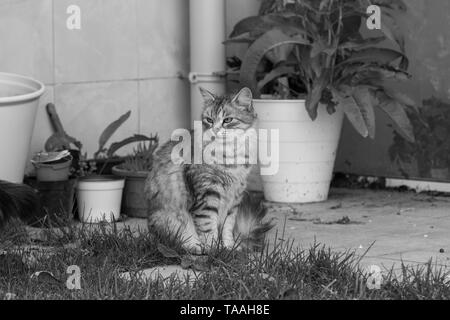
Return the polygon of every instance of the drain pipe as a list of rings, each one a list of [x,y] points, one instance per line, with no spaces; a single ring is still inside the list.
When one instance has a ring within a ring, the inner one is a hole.
[[[191,71],[189,74],[189,80],[191,84],[191,127],[195,120],[200,120],[201,112],[203,105],[203,99],[199,91],[199,86],[219,95],[225,93],[226,60],[225,47],[223,44],[226,36],[225,7],[225,0],[190,0],[190,59]]]

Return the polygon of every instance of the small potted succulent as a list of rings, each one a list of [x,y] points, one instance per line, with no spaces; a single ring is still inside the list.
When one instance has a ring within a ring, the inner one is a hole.
[[[408,80],[410,76],[406,71],[408,62],[404,49],[404,41],[393,22],[393,12],[406,10],[402,1],[371,1],[383,9],[383,28],[375,33],[362,31],[368,17],[366,0],[330,0],[326,1],[306,0],[264,0],[259,15],[246,18],[236,24],[227,43],[248,43],[248,48],[237,71],[240,85],[251,88],[254,96],[254,105],[261,129],[279,129],[279,169],[277,175],[261,176],[266,200],[281,202],[315,202],[327,199],[344,114],[361,136],[375,138],[375,108],[381,109],[393,120],[399,133],[409,141],[415,140],[407,112],[415,107],[414,101],[402,93],[389,89],[392,81]]]
[[[130,117],[131,111],[125,113],[106,127],[99,138],[99,149],[94,153],[93,158],[88,158],[87,153],[82,154],[83,146],[81,142],[67,134],[63,127],[55,108],[53,104],[47,105],[47,110],[56,132],[48,139],[45,146],[47,152],[61,152],[61,150],[70,150],[70,154],[75,159],[72,163],[72,174],[76,179],[76,194],[78,213],[79,217],[82,222],[93,223],[104,221],[110,222],[119,220],[121,211],[122,195],[125,184],[125,178],[113,175],[111,172],[112,165],[122,163],[126,160],[126,157],[116,155],[116,152],[124,146],[142,141],[147,141],[147,137],[140,135],[136,135],[126,138],[121,141],[113,143],[106,147],[107,143],[114,134],[127,120]],[[53,189],[57,186],[51,185]]]
[[[148,213],[148,207],[143,193],[144,191],[145,181],[150,170],[153,164],[153,155],[158,146],[159,140],[157,135],[153,136],[147,137],[148,142],[140,142],[134,150],[132,154],[125,159],[124,163],[113,167],[112,170],[113,174],[117,176],[126,178],[122,206],[122,212],[131,217],[146,218]]]

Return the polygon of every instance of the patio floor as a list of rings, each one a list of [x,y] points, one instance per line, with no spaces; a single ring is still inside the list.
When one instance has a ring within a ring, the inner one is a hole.
[[[409,192],[344,189],[331,189],[329,201],[323,203],[299,205],[294,205],[266,203],[269,208],[269,216],[276,219],[277,225],[271,232],[268,239],[273,240],[276,232],[279,238],[293,239],[296,246],[307,249],[314,243],[322,244],[338,251],[353,250],[359,255],[364,254],[369,247],[374,244],[361,261],[362,267],[376,265],[382,269],[399,268],[402,260],[407,265],[417,265],[427,263],[431,258],[436,265],[450,267],[450,197],[437,197]],[[133,230],[146,230],[146,220],[140,219],[128,219],[124,222],[118,223],[119,229],[128,226]]]

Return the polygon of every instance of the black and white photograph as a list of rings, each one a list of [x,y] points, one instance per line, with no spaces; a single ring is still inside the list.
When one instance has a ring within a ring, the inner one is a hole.
[[[301,310],[303,301],[450,300],[450,0],[0,0],[0,300],[144,300],[171,319],[281,318],[281,312]]]

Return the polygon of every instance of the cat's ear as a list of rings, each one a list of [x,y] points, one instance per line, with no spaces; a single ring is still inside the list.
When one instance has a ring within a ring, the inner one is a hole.
[[[245,87],[239,91],[232,100],[232,103],[245,108],[250,111],[254,110],[253,109],[252,104],[252,99],[253,99],[251,90],[249,88]]]
[[[200,92],[205,102],[213,102],[216,98],[216,96],[207,90],[202,87],[199,87]]]

